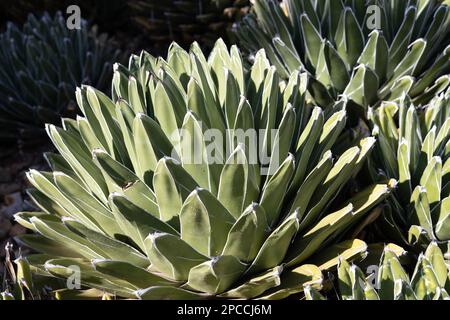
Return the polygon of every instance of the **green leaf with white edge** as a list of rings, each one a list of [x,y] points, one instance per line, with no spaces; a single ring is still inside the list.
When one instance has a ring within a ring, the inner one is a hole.
[[[93,152],[93,159],[101,169],[110,190],[110,193],[118,193],[124,195],[137,206],[157,217],[160,216],[156,202],[156,198],[153,191],[149,188],[147,184],[140,180],[134,173],[124,166],[110,157],[111,156],[102,150],[98,149]]]
[[[96,288],[118,294],[123,297],[134,298],[133,292],[137,289],[133,285],[124,280],[118,279],[96,271],[94,269],[90,262],[82,259],[66,259],[57,259],[46,261],[45,266],[46,270],[56,277],[65,278],[69,278],[79,271],[79,273],[81,284],[89,287]]]
[[[229,231],[235,222],[234,218],[228,211],[210,192],[205,189],[196,188],[188,197],[184,203],[180,213],[180,219],[181,239],[186,242],[203,255],[211,257],[219,255],[225,245]]]
[[[171,286],[156,286],[136,291],[135,294],[139,299],[144,300],[203,300],[208,297],[208,295],[202,294]]]
[[[304,13],[300,18],[302,34],[304,35],[304,42],[305,48],[307,55],[308,60],[310,61],[313,67],[317,67],[319,53],[322,41],[320,34],[312,23],[308,16]]]
[[[299,214],[300,218],[302,218],[309,204],[311,198],[316,191],[319,186],[324,180],[326,176],[331,169],[333,165],[332,153],[329,151],[324,154],[324,155],[321,161],[317,165],[309,174],[304,181],[301,186],[298,190],[288,213],[292,213],[297,210]]]
[[[365,47],[359,58],[358,63],[366,66],[375,71],[380,81],[383,81],[386,77],[388,63],[389,49],[388,45],[385,38],[379,30],[373,30],[370,34]]]
[[[295,152],[297,162],[295,174],[292,183],[290,187],[290,192],[295,191],[296,193],[302,182],[302,181],[306,175],[307,168],[311,162],[310,160],[312,152],[318,143],[323,127],[324,121],[324,116],[322,111],[319,107],[315,107],[312,112],[311,116],[298,141],[296,148],[296,154]]]
[[[432,242],[428,247],[425,253],[425,258],[429,261],[438,281],[440,288],[444,288],[448,279],[448,273],[449,271],[445,261],[444,255],[436,242]]]
[[[82,254],[72,249],[67,248],[60,245],[59,242],[50,239],[38,234],[25,234],[17,237],[18,240],[26,246],[38,252],[45,253],[52,256],[81,258],[85,257]]]
[[[153,97],[153,102],[155,117],[159,120],[160,128],[164,133],[164,135],[170,139],[171,144],[175,146],[179,144],[180,138],[177,133],[177,129],[181,127],[182,121],[182,115],[176,114],[174,106],[170,99],[166,90],[164,86],[161,82],[157,82],[155,91]],[[139,143],[139,140],[135,140],[135,144]],[[137,148],[137,155],[139,155],[138,148]]]
[[[187,285],[195,290],[198,290],[212,295],[221,294],[230,288],[242,275],[248,266],[240,261],[235,257],[231,256],[219,256],[190,269],[189,278]]]
[[[174,285],[175,283],[149,272],[145,269],[134,265],[128,262],[123,261],[105,260],[97,259],[92,261],[93,266],[97,272],[119,279],[127,279],[125,280],[138,288],[147,288],[153,286],[159,286]]]
[[[363,300],[364,296],[364,287],[365,279],[364,275],[360,269],[356,265],[351,265],[345,260],[340,260],[338,267],[338,272],[339,286],[340,296],[345,300]]]
[[[262,294],[268,290],[272,288],[278,287],[281,283],[281,275],[283,271],[283,267],[279,266],[274,268],[267,271],[260,275],[253,277],[246,282],[220,295],[220,298],[252,299]]]
[[[442,176],[442,162],[440,157],[433,157],[426,167],[423,173],[420,181],[420,185],[425,187],[427,196],[430,206],[433,206],[441,200],[442,180],[441,182]]]
[[[240,260],[248,263],[254,260],[258,253],[269,231],[267,223],[266,213],[262,207],[255,203],[247,208],[237,220],[230,230],[222,255],[228,255],[237,257]],[[248,240],[252,238],[252,242]]]
[[[144,240],[145,251],[152,265],[151,268],[171,279],[178,281],[187,281],[188,279],[189,273],[192,268],[208,260],[208,257],[201,254],[178,237],[170,234],[162,233],[152,233]]]
[[[115,234],[120,234],[121,230],[114,219],[112,212],[74,180],[70,177],[62,173],[54,172],[54,179],[59,190],[64,193],[77,208],[91,218],[101,230],[110,236],[114,237]]]
[[[168,133],[163,131],[156,121],[144,114],[137,114],[133,124],[134,145],[136,152],[137,161],[139,165],[139,170],[137,171],[139,178],[149,184],[151,184],[151,179],[152,175],[155,170],[158,160],[165,156],[175,156],[176,152],[172,144],[177,139],[172,137],[178,133],[177,128]],[[170,111],[163,111],[166,113]]]
[[[87,149],[82,144],[79,138],[74,135],[52,125],[47,125],[46,130],[53,143],[59,151],[86,186],[88,186],[93,192],[102,202],[106,203],[108,191],[107,186],[103,178],[100,170],[92,161],[92,157]]]
[[[330,214],[325,217],[310,230],[300,237],[296,238],[289,248],[288,256],[285,258],[287,266],[293,266],[297,265],[315,253],[320,247],[324,241],[343,225],[353,217],[353,205],[349,204],[348,206],[336,212]]]
[[[269,175],[276,172],[279,167],[279,160],[284,158],[289,154],[297,122],[296,114],[295,110],[289,102],[286,107],[278,129],[273,142],[271,154],[271,158],[268,171]]]
[[[62,244],[70,250],[78,253],[89,259],[103,258],[107,259],[109,257],[101,248],[82,237],[71,231],[61,223],[44,218],[32,217],[30,221],[38,232],[40,234],[52,240]]]
[[[350,261],[361,259],[363,259],[367,254],[368,245],[363,241],[358,239],[353,240],[348,240],[328,247],[321,250],[313,256],[312,256],[310,260],[315,266],[316,264],[321,271],[331,270],[338,265],[339,259]]]
[[[208,154],[208,148],[204,134],[207,129],[202,122],[198,120],[196,116],[191,112],[187,112],[183,124],[181,134],[180,154],[183,167],[191,176],[196,181],[200,187],[210,190],[215,194],[217,193],[221,169],[218,163],[223,163],[222,152],[216,149],[214,150],[220,153],[212,154]],[[213,144],[208,147],[215,146],[215,144]]]
[[[82,223],[68,218],[63,218],[63,223],[72,231],[86,238],[90,242],[102,249],[102,251],[106,253],[110,259],[118,261],[129,262],[136,266],[144,268],[148,267],[150,264],[149,260],[143,254],[133,247],[123,242],[96,232],[85,227]],[[122,232],[116,235],[117,236],[122,235]]]
[[[292,295],[300,293],[304,291],[305,287],[309,286],[317,289],[321,289],[324,278],[322,273],[318,267],[314,265],[305,264],[298,267],[292,270],[287,270],[282,274],[281,281],[281,285],[267,292],[257,299],[264,300],[281,300],[286,298]]]
[[[32,169],[27,174],[28,179],[35,187],[60,206],[64,211],[64,216],[71,216],[76,219],[84,223],[91,228],[100,232],[103,232],[98,224],[91,215],[90,212],[83,211],[78,208],[73,202],[70,198],[66,197],[56,185],[54,181],[54,173],[42,173]]]
[[[336,197],[337,192],[341,189],[344,183],[354,174],[353,170],[360,154],[360,150],[358,147],[354,147],[347,150],[338,160],[330,171],[319,189],[313,196],[310,202],[309,210],[304,219],[302,220],[300,229],[303,229],[318,220],[323,213],[323,210],[329,205],[330,201]]]
[[[275,173],[266,183],[263,189],[260,204],[266,213],[267,217],[267,221],[269,226],[273,226],[277,221],[279,217],[280,211],[282,206],[282,202],[284,198],[295,169],[295,159],[293,155],[289,154],[287,158],[281,165]]]
[[[347,66],[351,67],[355,65],[364,48],[364,37],[361,29],[353,11],[350,8],[346,7],[342,13],[336,32],[335,39],[337,50],[342,58],[346,62]]]
[[[144,241],[150,233],[159,232],[163,232],[175,235],[179,233],[169,225],[155,217],[151,214],[136,206],[124,196],[113,192],[110,197],[110,205],[117,222],[125,234],[143,251],[145,251]]]
[[[411,218],[413,224],[417,224],[423,228],[428,234],[430,238],[434,238],[434,234],[432,220],[431,215],[430,204],[428,198],[427,190],[421,186],[417,186],[413,192],[411,199],[411,204],[414,208],[412,217]]]
[[[179,226],[178,216],[180,213],[183,203],[191,192],[196,189],[198,185],[176,160],[166,157],[159,160],[153,179],[153,187],[156,197],[160,215],[160,219],[175,226]]]
[[[249,163],[245,153],[243,144],[239,144],[232,154],[229,157],[222,170],[218,192],[218,199],[233,216],[234,218],[238,219],[245,208],[253,202],[256,201],[259,195],[259,189],[253,169]]]
[[[253,273],[262,271],[266,269],[272,268],[278,265],[282,262],[290,248],[291,243],[297,234],[299,226],[298,214],[295,212],[288,217],[274,230],[269,235],[262,246],[247,273]]]
[[[450,239],[450,197],[447,197],[440,202],[440,205],[438,210],[438,214],[439,214],[435,228],[436,237],[441,241],[449,241]]]

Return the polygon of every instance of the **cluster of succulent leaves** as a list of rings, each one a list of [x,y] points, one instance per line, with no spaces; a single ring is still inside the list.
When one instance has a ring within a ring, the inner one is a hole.
[[[59,14],[54,20],[45,15],[40,22],[32,17],[22,33],[12,25],[0,41],[16,49],[14,56],[0,51],[11,66],[0,81],[0,99],[9,105],[0,105],[0,114],[9,116],[3,139],[18,128],[27,137],[34,135],[44,121],[53,123],[66,114],[71,89],[80,83],[88,84],[76,89],[76,99],[83,116],[62,119],[62,129],[50,123],[45,130],[60,154],[46,153],[51,172],[30,171],[28,177],[34,188],[28,192],[42,212],[23,212],[16,215],[17,221],[35,233],[21,236],[21,241],[40,253],[18,260],[17,288],[1,296],[6,299],[38,296],[32,277],[46,279],[58,298],[225,299],[280,299],[303,293],[307,299],[324,299],[325,271],[337,269],[340,299],[447,299],[450,286],[448,255],[450,244],[450,89],[450,9],[448,0],[284,0],[254,0],[252,12],[238,28],[238,36],[250,59],[246,62],[235,45],[230,49],[219,39],[207,58],[195,42],[188,52],[172,43],[166,59],[154,57],[145,52],[131,57],[128,66],[115,64],[111,98],[101,92],[109,85],[106,57],[113,53],[86,30],[67,35],[68,41],[54,41],[63,23]],[[246,1],[198,1],[175,2],[159,17],[180,34],[187,34],[203,23],[213,26],[225,7],[241,8]],[[382,241],[392,241],[420,254],[413,274],[409,273],[394,245],[387,245],[381,256],[377,286],[373,286],[361,269],[376,249],[355,237],[381,213],[381,218],[371,224],[382,236]],[[347,128],[349,117],[362,117],[360,131],[368,137],[355,139]],[[82,290],[68,290],[63,283],[73,275],[73,267],[80,268]],[[362,168],[375,183],[356,190],[349,188]],[[381,23],[375,31],[367,28],[376,11],[367,10],[374,4],[381,10]],[[256,144],[236,132],[251,130],[266,130]],[[209,129],[219,132],[226,141],[208,140]],[[149,28],[162,28],[157,19],[139,21]],[[200,145],[201,161],[192,163],[192,150]],[[49,55],[32,61],[38,48]],[[145,0],[133,4],[138,10],[149,7]],[[255,144],[261,154],[252,162]],[[52,39],[47,46],[41,40],[42,34]],[[271,129],[278,130],[274,141],[270,139]],[[23,115],[33,112],[34,117],[24,121]],[[162,13],[161,8],[150,5],[152,11]],[[52,55],[53,46],[62,57]],[[215,154],[208,151],[212,144]]]
[[[73,274],[71,267],[79,266],[83,291],[58,290],[57,297],[101,297],[105,292],[116,297],[150,299],[172,298],[199,299],[212,297],[281,299],[302,292],[305,284],[320,289],[323,278],[322,272],[336,266],[340,256],[350,260],[363,257],[368,246],[361,240],[343,240],[345,233],[359,224],[368,212],[388,196],[396,182],[375,184],[342,201],[337,196],[350,179],[359,171],[375,144],[375,139],[368,137],[340,154],[333,154],[331,149],[345,127],[347,105],[341,101],[326,109],[305,103],[308,77],[295,71],[288,80],[281,82],[274,66],[270,65],[263,50],[257,53],[254,65],[246,72],[238,49],[233,46],[229,51],[220,39],[207,60],[195,42],[188,53],[173,43],[166,59],[156,58],[145,52],[130,59],[129,67],[115,65],[112,99],[88,85],[77,89],[77,100],[84,117],[63,120],[63,128],[47,125],[47,132],[60,154],[46,154],[52,172],[29,171],[28,178],[35,188],[29,193],[43,211],[16,214],[16,220],[36,234],[22,236],[20,240],[41,253],[27,257],[33,271],[40,275],[67,278]],[[208,128],[231,136],[232,146],[229,156],[217,140],[215,157],[222,157],[223,162],[211,162],[204,134]],[[234,133],[240,130],[267,129],[257,143],[271,161],[251,163],[251,141]],[[201,161],[192,163],[190,157],[193,145],[200,146]],[[272,128],[279,130],[274,141],[268,138]],[[267,175],[261,174],[265,166],[271,168]],[[280,155],[280,164],[275,160]]]
[[[401,260],[397,252],[393,251],[387,246],[384,251],[376,273],[367,278],[363,271],[357,266],[353,264],[349,264],[346,260],[340,260],[338,268],[338,286],[340,294],[340,298],[344,300],[449,300],[450,280],[450,268],[448,259],[436,243],[432,242],[428,247],[424,253],[419,256],[411,278],[402,265]],[[322,300],[327,299],[316,289],[312,287],[307,287],[305,291],[306,299],[311,300]]]
[[[410,0],[406,1],[390,0],[286,0],[281,3],[274,0],[254,0],[253,13],[247,16],[240,25],[238,34],[242,48],[251,54],[261,47],[265,49],[269,59],[276,67],[282,77],[287,78],[292,71],[300,69],[305,70],[312,76],[309,86],[310,94],[320,106],[328,106],[341,96],[347,97],[355,111],[364,117],[368,107],[377,106],[383,100],[393,101],[407,92],[416,106],[426,104],[431,98],[444,90],[450,82],[450,12],[449,1],[435,0]]]
[[[435,97],[423,110],[419,110],[406,95],[397,103],[385,102],[376,110],[371,113],[370,118],[374,126],[373,133],[378,142],[369,167],[375,180],[390,178],[398,179],[398,186],[390,202],[390,206],[385,208],[383,233],[390,236],[398,243],[408,243],[424,251],[432,240],[443,245],[450,240],[450,90],[445,93]]]
[[[53,17],[45,13],[40,19],[31,14],[22,29],[10,22],[5,32],[0,35],[0,59],[2,66],[0,73],[0,141],[15,141],[19,138],[25,140],[29,143],[39,136],[43,136],[45,123],[59,123],[61,116],[75,115],[77,110],[73,97],[76,87],[83,83],[92,84],[103,90],[109,90],[112,64],[119,59],[119,52],[109,44],[106,35],[97,35],[96,29],[89,29],[86,21],[81,21],[81,30],[68,30],[64,16],[59,12]]]

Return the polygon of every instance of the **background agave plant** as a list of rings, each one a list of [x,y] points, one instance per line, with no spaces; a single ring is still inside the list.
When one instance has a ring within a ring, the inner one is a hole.
[[[190,45],[193,41],[199,42],[202,48],[211,50],[217,38],[221,37],[225,39],[232,37],[231,29],[234,23],[240,19],[244,14],[248,12],[249,0],[196,0],[178,1],[174,0],[156,1],[140,0],[140,1],[129,1],[133,18],[139,29],[148,31],[146,33],[152,43],[155,43],[160,50],[166,50],[172,41],[177,41],[181,46],[186,47]]]
[[[251,57],[261,47],[265,49],[269,59],[276,67],[282,77],[286,78],[294,70],[306,70],[312,77],[308,88],[316,103],[322,106],[328,106],[340,96],[347,97],[355,111],[365,119],[368,106],[377,106],[381,100],[394,100],[402,96],[405,92],[410,95],[416,105],[426,104],[431,97],[443,91],[449,85],[450,59],[450,14],[449,1],[425,0],[400,1],[394,0],[285,0],[280,4],[273,0],[254,0],[252,13],[244,18],[238,29],[238,36],[242,47],[247,50]]]
[[[449,173],[450,167],[449,153],[450,147],[450,90],[436,97],[422,110],[418,110],[408,97],[404,97],[397,103],[384,103],[370,117],[374,127],[374,134],[377,138],[378,142],[376,150],[372,155],[371,166],[373,178],[383,180],[389,177],[398,179],[399,183],[398,187],[390,201],[390,206],[385,209],[384,218],[386,222],[382,232],[385,236],[389,235],[400,243],[410,243],[425,249],[431,241],[435,241],[445,246],[450,239],[450,177]]]
[[[345,260],[340,261],[338,269],[338,279],[340,295],[339,297],[344,300],[449,300],[450,280],[450,270],[447,261],[437,243],[431,243],[425,252],[419,256],[412,277],[410,277],[408,273],[403,267],[397,254],[386,247],[380,262],[375,281],[371,279],[367,279],[362,270],[357,265],[351,265]],[[313,300],[319,300],[325,298],[313,288],[307,290],[307,298]]]
[[[3,0],[0,4],[0,29],[6,26],[6,22],[10,21],[18,24],[22,24],[26,22],[29,12],[37,15],[41,15],[46,12],[53,14],[60,11],[65,13],[68,7],[72,5],[76,5],[80,7],[81,11],[81,16],[90,23],[98,25],[101,31],[108,32],[113,32],[125,26],[129,22],[128,13],[128,0],[116,0],[112,1],[102,0],[35,0],[31,1],[27,0]]]
[[[281,81],[262,50],[257,54],[254,65],[246,72],[238,49],[234,45],[230,50],[219,40],[207,60],[195,42],[188,53],[173,43],[166,59],[152,57],[147,53],[131,57],[129,67],[115,65],[112,100],[92,87],[84,86],[77,90],[77,101],[84,115],[76,120],[63,119],[63,129],[49,124],[46,130],[61,155],[47,154],[52,172],[29,171],[28,177],[35,189],[29,192],[43,212],[18,214],[15,220],[37,233],[20,237],[22,241],[42,254],[27,257],[35,274],[67,278],[72,275],[74,266],[80,269],[81,283],[86,291],[58,290],[57,297],[101,297],[105,292],[116,297],[150,299],[254,298],[279,299],[302,292],[305,284],[320,289],[323,277],[321,272],[337,265],[339,255],[349,260],[364,256],[367,246],[363,241],[355,239],[346,240],[345,234],[373,207],[386,198],[395,183],[373,185],[344,201],[335,200],[345,185],[361,167],[376,142],[373,138],[366,138],[337,157],[330,151],[345,125],[345,103],[340,102],[325,110],[304,103],[308,78],[295,71],[288,81]],[[270,161],[264,161],[260,153],[255,163],[251,162],[253,141],[234,133],[257,128],[266,129],[256,143]],[[230,154],[226,153],[224,140],[207,140],[208,128],[231,140]],[[201,160],[192,162],[191,152],[194,145]],[[271,129],[276,129],[276,139],[270,139]],[[206,151],[214,145],[215,155]],[[263,174],[264,166],[269,168],[267,176]]]
[[[77,85],[83,83],[95,85],[105,91],[110,86],[111,61],[119,60],[119,52],[110,45],[106,35],[97,35],[96,29],[89,29],[87,23],[83,20],[81,30],[69,30],[66,26],[66,22],[61,13],[57,13],[53,18],[46,13],[40,18],[30,15],[22,29],[13,24],[9,23],[6,31],[0,35],[0,59],[2,66],[0,73],[0,141],[15,141],[19,139],[25,139],[29,145],[38,137],[43,136],[44,123],[57,123],[61,116],[71,116],[76,114],[76,106],[73,102],[73,93]]]

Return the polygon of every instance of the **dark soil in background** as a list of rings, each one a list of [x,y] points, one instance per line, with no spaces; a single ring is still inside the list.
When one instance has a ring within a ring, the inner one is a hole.
[[[31,186],[26,177],[26,173],[29,169],[44,170],[48,170],[47,164],[43,156],[43,152],[50,150],[49,146],[44,144],[25,150],[21,150],[17,147],[11,147],[6,150],[0,150],[0,275],[5,272],[3,263],[6,255],[6,245],[10,244],[15,257],[19,257],[22,254],[26,255],[28,249],[20,247],[16,237],[22,234],[26,233],[26,229],[14,221],[14,214],[23,211],[36,211],[37,209],[33,204],[26,192]]]

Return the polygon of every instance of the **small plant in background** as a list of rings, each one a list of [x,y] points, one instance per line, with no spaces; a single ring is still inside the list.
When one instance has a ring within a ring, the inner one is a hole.
[[[116,32],[119,28],[123,28],[129,21],[128,0],[116,0],[112,1],[104,0],[16,0],[4,0],[0,2],[0,27],[6,26],[6,22],[10,21],[20,25],[26,22],[29,12],[37,15],[41,15],[46,12],[52,15],[59,11],[66,13],[66,9],[70,6],[75,5],[81,9],[83,19],[87,20],[91,24],[99,25],[98,26],[102,32]]]
[[[131,15],[140,30],[145,30],[146,37],[161,51],[166,50],[173,40],[184,47],[188,47],[193,41],[197,41],[203,49],[211,50],[217,38],[228,39],[227,43],[233,43],[235,38],[232,29],[233,25],[243,16],[248,12],[249,0],[197,0],[177,1],[173,0],[163,1],[140,0],[138,1],[128,1],[131,8]]]
[[[306,283],[320,289],[323,272],[337,265],[339,254],[351,260],[363,257],[368,246],[361,240],[341,241],[345,233],[358,225],[369,211],[388,196],[395,183],[373,185],[343,201],[338,201],[340,192],[362,166],[376,142],[371,136],[338,156],[330,151],[345,126],[345,103],[341,102],[325,110],[304,103],[307,77],[295,71],[288,81],[282,82],[262,51],[258,53],[248,77],[244,76],[243,61],[237,48],[229,49],[219,40],[207,60],[196,43],[188,53],[173,43],[166,60],[144,53],[131,57],[129,67],[116,65],[113,80],[113,100],[88,85],[77,90],[77,100],[84,115],[76,120],[64,119],[62,129],[48,124],[47,132],[61,155],[47,154],[52,172],[29,171],[29,179],[36,189],[29,192],[43,212],[17,214],[17,221],[37,234],[21,236],[22,241],[42,254],[29,256],[28,261],[39,272],[68,279],[73,275],[74,265],[80,270],[82,290],[58,290],[57,298],[82,296],[101,297],[104,292],[120,298],[161,299],[246,298],[280,299],[302,292]],[[265,129],[256,143],[270,158],[268,175],[262,174],[262,159],[259,153],[256,164],[250,161],[253,141],[233,133],[240,131],[251,132],[256,128]],[[224,137],[230,133],[231,157],[225,158]],[[201,162],[191,162],[192,146],[200,157]],[[211,129],[223,139],[206,138]],[[272,141],[267,134],[276,131],[276,139]],[[213,145],[216,155],[208,152]]]
[[[238,34],[241,46],[252,56],[261,47],[265,49],[269,59],[276,67],[281,76],[286,79],[292,71],[300,69],[306,71],[312,75],[308,90],[319,106],[329,106],[342,95],[350,101],[354,113],[365,119],[368,106],[375,107],[383,100],[394,101],[407,92],[416,106],[426,104],[432,97],[445,90],[450,82],[450,14],[449,1],[427,1],[369,0],[365,1],[337,0],[285,0],[280,4],[273,0],[255,0],[252,7],[252,13],[244,18],[238,29]]]
[[[106,35],[97,35],[96,29],[89,29],[86,21],[81,21],[81,30],[68,30],[65,19],[61,13],[57,13],[53,18],[46,14],[39,19],[31,14],[22,29],[10,22],[6,31],[0,35],[0,60],[2,64],[0,71],[0,139],[3,143],[20,141],[30,144],[43,135],[44,123],[58,123],[61,116],[75,116],[77,109],[73,101],[75,87],[83,83],[95,85],[103,90],[109,91],[109,87],[112,62],[119,60],[119,52],[111,46]]]
[[[397,103],[388,102],[384,103],[369,116],[374,128],[373,132],[378,141],[375,151],[372,155],[369,167],[375,180],[382,181],[387,178],[394,178],[398,180],[398,187],[390,201],[390,205],[384,209],[384,223],[381,231],[386,239],[388,235],[399,243],[407,243],[418,247],[419,252],[426,249],[430,242],[434,241],[445,247],[450,239],[450,92],[437,96],[422,110],[418,110],[408,97],[404,97]]]

